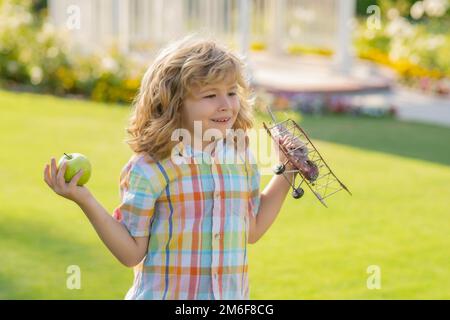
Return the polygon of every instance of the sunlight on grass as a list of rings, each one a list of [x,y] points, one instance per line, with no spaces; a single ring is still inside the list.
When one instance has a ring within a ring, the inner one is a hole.
[[[307,190],[303,199],[294,200],[289,195],[274,225],[256,245],[250,245],[249,267],[252,299],[343,299],[450,298],[449,257],[448,250],[450,246],[448,208],[450,168],[446,163],[444,151],[436,149],[439,159],[428,161],[419,157],[422,146],[416,145],[417,151],[399,131],[395,143],[401,146],[402,136],[410,150],[411,158],[387,148],[383,150],[373,147],[377,141],[358,141],[358,137],[364,137],[372,122],[368,119],[349,119],[347,124],[355,123],[350,139],[332,124],[343,120],[305,118],[302,122],[331,167],[353,193],[352,197],[342,192],[329,199],[329,209],[324,208]],[[0,154],[0,175],[2,182],[0,200],[3,204],[0,219],[0,249],[2,253],[0,268],[0,299],[93,299],[122,299],[131,285],[132,271],[120,265],[104,246],[80,209],[75,205],[53,194],[42,179],[42,169],[51,156],[58,158],[65,152],[80,152],[88,155],[94,167],[88,187],[110,212],[119,202],[118,184],[119,172],[132,153],[124,142],[129,107],[61,99],[53,97],[0,91],[1,131],[0,140],[5,151]],[[79,265],[82,271],[82,290],[68,290],[66,286],[68,265]],[[369,265],[379,265],[382,273],[382,290],[368,290],[366,286]],[[418,126],[422,134],[437,140],[449,135],[450,130]],[[390,122],[377,122],[378,129],[385,127],[394,135],[397,126]],[[268,183],[270,176],[263,176],[262,187]],[[256,127],[261,127],[262,117],[258,116]],[[342,140],[332,142],[333,136]],[[426,149],[433,152],[433,144]],[[410,124],[411,133],[416,124]]]

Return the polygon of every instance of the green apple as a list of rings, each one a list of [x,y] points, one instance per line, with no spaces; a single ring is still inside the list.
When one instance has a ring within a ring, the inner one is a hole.
[[[65,182],[70,182],[71,180],[79,170],[83,169],[83,173],[77,183],[78,186],[81,186],[88,182],[91,175],[91,165],[87,157],[82,154],[78,153],[72,153],[68,154],[64,153],[64,156],[61,157],[58,163],[58,168],[60,168],[64,162],[67,162],[66,169],[64,176]]]

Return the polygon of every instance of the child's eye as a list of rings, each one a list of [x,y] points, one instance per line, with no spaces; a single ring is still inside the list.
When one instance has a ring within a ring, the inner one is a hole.
[[[214,94],[206,96],[203,98],[213,98],[217,96]],[[231,92],[230,91],[229,96],[234,96],[237,94],[235,92]]]

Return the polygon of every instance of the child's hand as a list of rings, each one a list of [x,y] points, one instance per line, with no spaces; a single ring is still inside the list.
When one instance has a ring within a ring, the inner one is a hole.
[[[284,154],[281,149],[283,147],[285,152],[289,152],[289,150],[292,150],[299,146],[299,145],[295,143],[295,139],[290,138],[288,135],[284,135],[286,136],[280,137],[278,139],[278,146],[279,150],[277,150],[279,154],[279,161],[284,164],[287,160],[286,156]],[[294,167],[289,161],[285,166],[289,169],[294,169]]]
[[[46,164],[44,171],[44,179],[48,186],[57,194],[72,201],[77,202],[85,197],[89,195],[89,191],[86,187],[82,186],[77,186],[77,183],[83,173],[83,170],[80,170],[72,179],[69,183],[65,182],[64,176],[67,165],[65,161],[58,170],[55,159],[51,157],[51,165]]]

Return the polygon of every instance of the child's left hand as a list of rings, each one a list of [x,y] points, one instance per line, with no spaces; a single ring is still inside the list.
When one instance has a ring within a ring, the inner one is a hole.
[[[282,150],[280,149],[283,148],[286,152],[293,149],[294,149],[299,146],[299,145],[295,143],[295,139],[290,138],[288,135],[284,135],[286,136],[280,137],[278,139],[278,145],[279,161],[284,164],[287,160],[287,159]],[[295,169],[295,168],[292,163],[289,160],[286,164],[286,168],[289,170]]]

